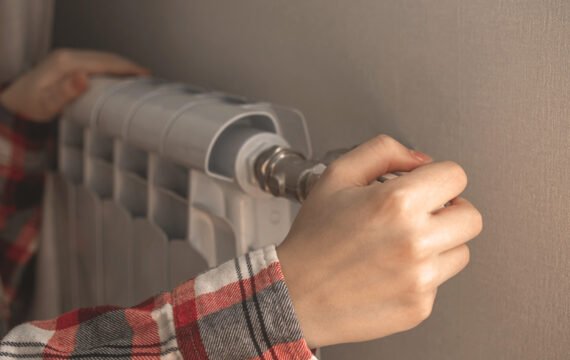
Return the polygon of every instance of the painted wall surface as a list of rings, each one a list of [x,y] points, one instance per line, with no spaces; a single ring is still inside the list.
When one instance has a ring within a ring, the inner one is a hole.
[[[53,9],[54,4],[53,0],[0,0],[0,55],[0,83],[8,81],[35,63],[38,59],[43,57],[51,44],[51,36]]]
[[[452,159],[462,164],[471,177],[467,195],[484,213],[486,229],[472,245],[472,263],[466,271],[441,288],[432,317],[415,330],[372,342],[325,349],[323,359],[388,359],[411,360],[471,359],[570,360],[570,2],[566,0],[309,0],[283,1],[245,0],[191,1],[62,0],[57,2],[56,41],[59,45],[101,48],[121,52],[152,68],[159,75],[297,107],[307,116],[317,155],[332,148],[356,144],[377,133],[387,133],[440,159]]]

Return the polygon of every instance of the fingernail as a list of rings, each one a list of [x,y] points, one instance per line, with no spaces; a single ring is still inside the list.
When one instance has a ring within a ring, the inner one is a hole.
[[[413,156],[417,159],[422,162],[428,162],[434,160],[430,156],[422,152],[415,150],[410,150]]]

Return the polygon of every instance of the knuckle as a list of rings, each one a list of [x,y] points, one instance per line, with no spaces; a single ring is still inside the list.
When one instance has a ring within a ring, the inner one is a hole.
[[[68,65],[70,61],[72,56],[72,50],[70,50],[66,48],[62,48],[55,50],[52,52],[50,57],[53,62],[58,66],[63,66]]]
[[[413,328],[419,325],[423,322],[430,317],[433,311],[433,307],[435,296],[435,292],[427,293],[410,299],[406,311],[407,319],[407,323],[405,327],[406,330]]]
[[[343,164],[341,160],[336,160],[333,162],[328,166],[327,167],[322,176],[324,179],[328,180],[332,179],[333,180],[337,180],[341,179],[344,175],[345,171]]]
[[[395,139],[390,136],[385,134],[381,134],[381,135],[376,136],[373,141],[373,144],[377,146],[386,147],[392,146],[396,144],[397,143]]]
[[[402,257],[408,260],[415,261],[423,258],[425,252],[422,248],[421,242],[412,236],[409,237],[409,238],[402,242],[401,251]]]
[[[385,134],[381,134],[373,138],[367,142],[363,145],[375,153],[381,158],[385,156],[386,151],[396,146],[398,142],[393,138]]]
[[[408,262],[414,262],[425,258],[429,253],[429,244],[424,233],[425,221],[414,211],[412,198],[409,191],[400,186],[396,188],[391,189],[388,193],[384,193],[382,198],[375,202],[381,208],[376,212],[380,212],[393,228],[397,229],[399,240],[397,244],[397,251],[401,259]]]
[[[467,175],[465,171],[462,166],[461,167],[458,163],[451,161],[447,161],[443,164],[445,164],[447,171],[453,179],[465,185],[467,184]]]
[[[410,282],[410,288],[413,293],[423,294],[432,291],[436,286],[436,275],[434,270],[430,267],[426,266],[421,266],[412,271],[412,274]]]
[[[433,309],[433,304],[434,302],[431,296],[424,296],[421,300],[416,303],[414,311],[415,315],[415,320],[418,324],[424,321],[429,318],[432,313]]]
[[[393,138],[385,134],[381,134],[372,139],[367,145],[368,146],[381,157],[386,155],[385,154],[388,149],[392,149],[398,146],[399,143]]]
[[[399,187],[395,187],[386,192],[382,194],[384,200],[380,204],[390,212],[394,214],[397,218],[401,217],[406,218],[409,213],[412,203],[410,193],[407,188],[400,186]]]

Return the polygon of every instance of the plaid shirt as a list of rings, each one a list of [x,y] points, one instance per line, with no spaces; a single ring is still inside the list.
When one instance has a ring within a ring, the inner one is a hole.
[[[50,164],[51,145],[53,125],[49,124],[39,124],[28,121],[18,116],[13,116],[0,106],[0,281],[0,333],[4,334],[11,324],[20,322],[31,293],[33,268],[33,256],[36,250],[40,221],[40,208],[45,174]]]
[[[169,292],[161,294],[131,308],[105,306],[75,310],[48,321],[35,321],[17,326],[0,341],[0,359],[275,359],[316,359],[303,338],[281,271],[275,248],[271,246],[237,258],[192,279]],[[0,108],[0,300],[2,304],[0,315],[5,329],[17,320],[9,316],[24,308],[17,305],[22,297],[22,291],[28,283],[26,274],[36,249],[40,222],[39,213],[45,172],[49,165],[50,125],[29,122]]]

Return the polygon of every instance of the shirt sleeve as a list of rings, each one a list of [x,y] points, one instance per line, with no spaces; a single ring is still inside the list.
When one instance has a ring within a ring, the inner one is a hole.
[[[122,308],[105,306],[72,311],[52,320],[27,323],[14,328],[0,343],[0,358],[5,359],[15,359],[24,357],[45,359],[68,358],[112,358],[131,359],[148,358],[171,359],[316,359],[304,340],[284,279],[274,246],[270,246],[250,253],[221,265],[188,281],[171,291],[152,298],[132,308]]]
[[[37,241],[40,224],[40,207],[43,194],[45,174],[52,162],[54,130],[53,124],[42,124],[31,122],[20,116],[11,113],[0,106],[0,280],[0,328],[1,334],[7,328],[9,322],[19,321],[9,316],[15,314],[14,307],[19,301],[21,286],[27,266],[37,247]]]

